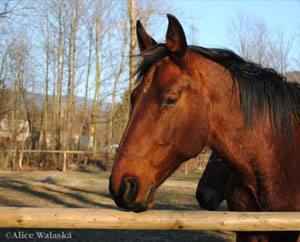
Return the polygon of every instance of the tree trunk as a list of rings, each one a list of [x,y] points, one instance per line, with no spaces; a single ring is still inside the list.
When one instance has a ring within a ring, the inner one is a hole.
[[[92,46],[92,41],[90,38],[89,43],[89,51],[88,62],[87,71],[86,82],[85,93],[83,109],[82,114],[82,119],[80,127],[79,137],[77,146],[77,150],[80,150],[81,142],[83,133],[83,129],[86,119],[87,99],[88,97],[89,79],[90,73],[91,62]]]
[[[128,40],[126,33],[126,31],[124,31],[124,38],[123,47],[121,55],[121,60],[119,69],[116,75],[114,75],[115,79],[112,96],[112,102],[110,108],[109,114],[108,131],[108,140],[107,145],[108,147],[107,152],[110,153],[111,151],[112,140],[113,132],[113,119],[115,108],[115,104],[117,88],[119,80],[124,68],[125,53]]]
[[[62,28],[62,9],[63,1],[61,1],[59,7],[59,14],[58,19],[59,17],[59,33],[58,46],[57,65],[58,78],[57,87],[57,93],[56,112],[56,123],[55,121],[56,129],[56,133],[55,148],[56,150],[60,150],[61,144],[60,139],[61,139],[60,135],[61,129],[61,105],[62,85],[62,72],[63,72],[62,68],[63,56],[63,51],[62,44],[63,46],[62,35],[63,35]]]
[[[46,35],[47,33],[46,48],[46,66],[45,85],[45,99],[44,104],[43,123],[42,128],[43,132],[42,137],[42,149],[47,149],[47,139],[46,139],[48,124],[48,103],[49,105],[48,94],[49,76],[49,43],[50,45],[49,36],[50,38],[49,29],[49,23],[48,14],[47,17],[47,30]]]
[[[130,26],[130,40],[129,59],[129,74],[130,78],[129,89],[129,93],[131,94],[135,86],[134,75],[135,71],[136,55],[136,10],[136,0],[128,0],[128,10]],[[131,109],[131,105],[129,101],[128,106],[129,104],[129,110]],[[129,119],[130,111],[129,111],[128,115],[128,119]]]
[[[71,105],[70,109],[71,111],[70,115],[69,138],[69,149],[73,147],[71,147],[72,143],[72,137],[74,120],[75,100],[75,90],[74,92],[75,86],[75,78],[76,58],[76,54],[77,48],[76,44],[77,38],[77,29],[79,18],[78,10],[79,11],[78,1],[76,1],[75,12],[74,28],[73,33],[73,41],[72,62],[71,89]]]
[[[95,83],[95,89],[92,107],[91,114],[89,131],[88,142],[88,147],[86,148],[90,149],[90,147],[95,146],[95,136],[93,142],[93,146],[92,143],[92,137],[93,133],[95,134],[97,126],[97,117],[95,113],[96,112],[96,108],[98,108],[98,99],[101,82],[100,81],[100,73],[101,75],[100,66],[100,59],[99,54],[100,50],[99,49],[101,46],[101,38],[99,38],[100,22],[100,18],[98,8],[96,10],[96,15],[95,36],[95,52],[96,62]]]

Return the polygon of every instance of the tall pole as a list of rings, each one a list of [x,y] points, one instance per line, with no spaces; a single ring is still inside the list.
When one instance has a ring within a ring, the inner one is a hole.
[[[135,84],[134,78],[136,59],[136,12],[136,0],[127,0],[128,4],[128,11],[130,26],[130,40],[129,59],[129,73],[130,77],[129,88],[129,95],[131,94],[134,88]],[[130,100],[128,104],[130,108]]]

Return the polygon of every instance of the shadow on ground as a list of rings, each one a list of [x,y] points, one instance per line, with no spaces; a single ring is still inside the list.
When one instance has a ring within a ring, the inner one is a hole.
[[[84,208],[117,209],[110,197],[107,187],[107,175],[103,175],[99,180],[94,173],[85,172],[78,174],[80,177],[73,177],[73,174],[67,174],[65,178],[67,182],[61,182],[62,175],[55,173],[42,173],[39,177],[37,173],[33,172],[28,174],[22,173],[0,173],[0,206],[6,207],[10,206],[17,207],[55,207]],[[221,242],[234,241],[234,234],[232,233],[193,231],[127,230],[121,230],[69,229],[28,229],[0,228],[0,241],[7,242],[23,241],[38,242],[44,241],[51,242],[57,241],[80,242],[116,242],[120,241],[125,242],[191,242],[195,241],[210,242]],[[160,210],[199,210],[197,203],[166,203],[158,201],[153,209]],[[82,182],[77,180],[85,178]]]

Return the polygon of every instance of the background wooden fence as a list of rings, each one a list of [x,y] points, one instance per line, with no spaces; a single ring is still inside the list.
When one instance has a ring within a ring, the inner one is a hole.
[[[85,156],[84,160],[86,161],[83,163],[86,163],[89,156],[97,156],[102,160],[113,160],[115,153],[96,152],[88,151],[81,151],[59,150],[23,150],[19,149],[21,150],[8,150],[4,151],[7,152],[14,153],[16,162],[18,163],[18,166],[19,170],[22,170],[23,164],[24,154],[27,153],[42,153],[59,154],[63,154],[63,161],[61,169],[64,173],[67,169],[67,163],[68,155],[72,154],[76,154]],[[199,169],[203,170],[204,169],[209,158],[210,154],[200,154],[197,159],[199,160]],[[184,165],[184,169],[186,174],[188,173],[188,165],[187,161]]]
[[[103,159],[106,159],[112,156],[114,154],[112,153],[107,154],[109,153],[100,152],[100,153],[85,151],[76,151],[56,150],[9,150],[5,152],[8,152],[15,153],[16,157],[18,157],[18,159],[17,160],[19,169],[22,170],[23,164],[24,153],[42,153],[59,154],[63,154],[63,163],[61,169],[65,172],[67,168],[67,156],[70,154],[80,154],[85,156],[85,160],[87,160],[89,155],[97,155],[103,157]]]

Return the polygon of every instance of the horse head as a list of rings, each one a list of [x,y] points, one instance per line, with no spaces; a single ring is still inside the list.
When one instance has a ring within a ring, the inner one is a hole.
[[[196,54],[189,50],[183,29],[178,20],[173,15],[168,15],[169,24],[166,36],[166,44],[156,44],[155,40],[147,34],[141,24],[137,23],[137,31],[139,46],[142,52],[137,72],[138,85],[131,94],[132,112],[124,134],[118,148],[110,179],[110,193],[118,206],[132,211],[143,211],[154,204],[154,190],[180,166],[182,162],[196,156],[203,148],[207,141],[209,126],[208,99],[205,85],[198,80],[202,77],[191,66],[199,64]],[[203,91],[199,94],[199,88]],[[202,111],[198,112],[200,106]]]

